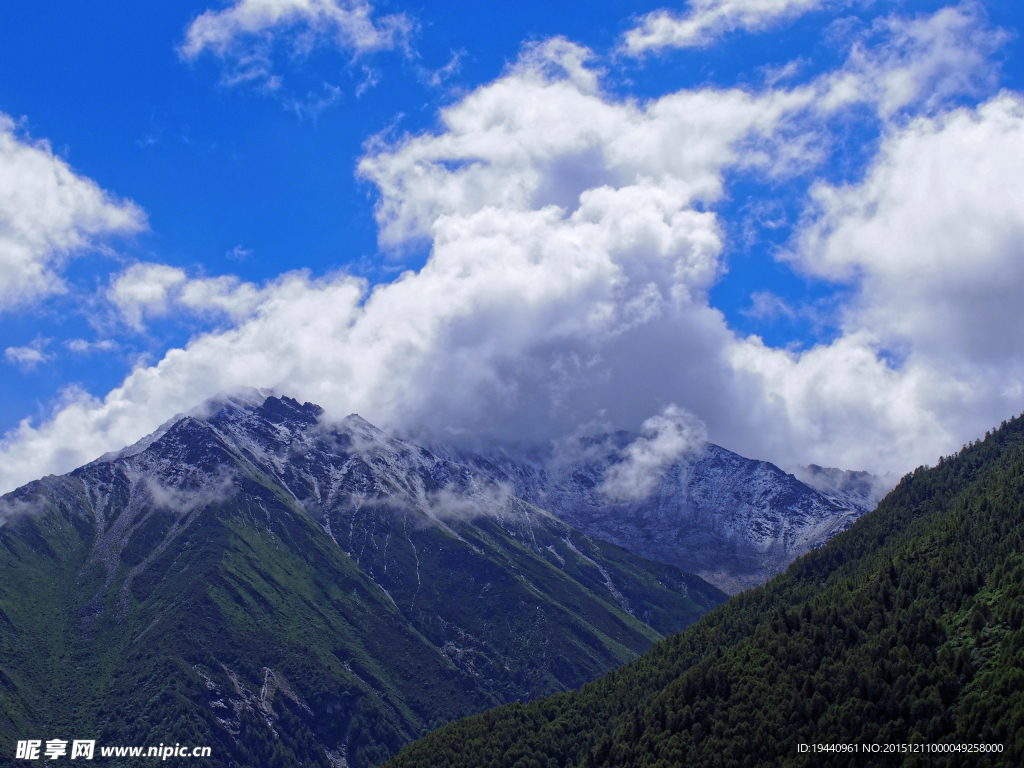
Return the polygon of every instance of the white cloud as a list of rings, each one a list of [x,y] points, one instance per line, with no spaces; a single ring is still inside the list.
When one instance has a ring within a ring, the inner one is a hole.
[[[707,331],[729,338],[720,317],[702,298],[719,274],[720,235],[715,214],[693,209],[694,200],[713,200],[722,193],[722,167],[746,161],[734,144],[752,132],[769,133],[789,110],[804,108],[811,93],[681,92],[644,105],[607,99],[585,66],[586,50],[558,40],[531,48],[507,75],[444,112],[444,131],[372,147],[360,171],[381,186],[381,240],[398,245],[413,237],[430,237],[434,248],[426,266],[368,292],[365,283],[343,275],[316,280],[294,272],[259,288],[224,278],[191,279],[181,270],[161,265],[136,264],[114,280],[107,295],[133,324],[151,315],[251,296],[235,327],[195,337],[185,349],[172,350],[155,366],[137,369],[102,401],[74,391],[50,420],[36,427],[26,422],[7,437],[4,477],[7,485],[84,461],[134,440],[173,414],[220,390],[240,385],[275,387],[321,404],[339,417],[355,410],[381,426],[465,427],[504,434],[549,432],[552,423],[569,432],[577,418],[591,418],[605,394],[599,389],[574,402],[594,381],[616,385],[606,356],[672,353],[716,354],[722,341],[706,344]],[[660,393],[645,391],[618,406],[635,425],[659,408]],[[658,323],[665,340],[638,347],[635,335]],[[671,328],[699,340],[678,342]],[[523,424],[523,411],[537,414]]]
[[[185,272],[181,269],[159,264],[141,263],[130,267],[114,279],[107,293],[107,297],[122,313],[127,321],[136,328],[141,328],[144,314],[161,315],[167,313],[169,295],[171,290],[187,280]]]
[[[170,478],[171,484],[163,484],[155,477],[143,475],[141,483],[152,507],[170,511],[179,516],[183,516],[198,509],[209,506],[222,504],[233,498],[238,492],[237,478],[232,471],[220,470],[212,475],[204,472],[201,478],[190,476],[185,483],[180,476]]]
[[[183,269],[155,263],[137,263],[114,277],[106,293],[107,298],[120,312],[128,324],[141,331],[145,318],[164,316],[172,310],[184,310],[208,314],[221,313],[233,319],[240,319],[252,313],[261,299],[258,287],[232,276],[224,276],[213,278],[189,278]]]
[[[79,338],[66,341],[65,346],[71,351],[77,354],[86,354],[94,352],[109,352],[118,350],[121,346],[116,342],[109,339],[103,339],[98,341],[92,342]]]
[[[863,182],[842,187],[819,185],[813,192],[816,207],[787,258],[809,274],[851,284],[857,293],[842,315],[842,336],[836,342],[799,354],[769,348],[752,338],[731,350],[733,365],[752,376],[764,394],[763,423],[790,425],[778,435],[780,446],[803,435],[846,466],[906,467],[912,463],[929,463],[1022,408],[1024,401],[1024,338],[1015,330],[1024,324],[1024,158],[1024,98],[1006,92],[977,107],[916,120],[889,135]]]
[[[131,202],[115,199],[98,187],[93,181],[75,174],[64,160],[54,155],[47,141],[31,141],[21,134],[16,123],[8,116],[0,113],[0,311],[33,302],[44,296],[65,290],[60,271],[68,259],[95,245],[106,235],[139,231],[145,227],[145,214]]]
[[[748,381],[748,398],[742,403],[748,434],[739,436],[728,446],[747,455],[765,455],[780,466],[825,462],[884,474],[891,469],[899,474],[921,463],[934,463],[939,454],[959,448],[956,435],[975,435],[976,431],[962,432],[955,409],[969,407],[972,419],[987,426],[1011,413],[1016,405],[1005,410],[979,409],[970,401],[970,389],[942,370],[928,370],[917,367],[891,368],[869,335],[849,332],[830,344],[797,353],[765,346],[757,336],[738,341],[725,350],[731,367],[740,378]]]
[[[751,294],[751,307],[743,313],[758,320],[771,320],[782,317],[792,320],[798,316],[798,312],[783,299],[769,291],[757,291]]]
[[[943,107],[953,96],[989,93],[999,77],[990,57],[1008,38],[1007,33],[987,26],[984,6],[973,0],[966,0],[958,5],[941,8],[937,12],[909,18],[897,15],[876,18],[869,28],[854,40],[843,68],[818,79],[823,92],[817,108],[825,113],[853,103],[872,103],[885,118],[913,104],[932,111]],[[645,15],[639,26],[626,33],[621,50],[634,56],[664,48],[706,46],[723,33],[737,29],[761,31],[779,22],[825,7],[849,4],[824,0],[695,0],[688,15],[680,18],[664,10]],[[795,61],[767,73],[766,81],[772,86],[795,73],[802,62]]]
[[[549,205],[575,215],[585,192],[594,204],[607,207],[609,195],[654,194],[668,210],[685,210],[696,201],[712,202],[721,196],[723,167],[764,161],[757,153],[743,154],[737,143],[753,136],[768,138],[786,115],[807,108],[814,99],[813,89],[778,90],[756,95],[738,89],[682,91],[645,103],[615,101],[600,94],[595,72],[585,66],[590,51],[560,38],[530,47],[506,76],[441,112],[442,132],[406,138],[394,147],[376,141],[359,167],[361,175],[377,184],[382,196],[377,211],[382,245],[394,246],[415,238],[433,238],[435,228],[486,210],[540,211]]]
[[[817,277],[849,282],[859,298],[842,316],[842,337],[803,353],[768,348],[757,338],[737,338],[707,297],[723,269],[721,223],[709,206],[721,199],[729,169],[771,168],[804,149],[807,134],[821,132],[830,79],[794,89],[681,91],[642,103],[603,94],[587,50],[557,38],[531,47],[504,75],[442,111],[437,132],[370,142],[358,172],[378,187],[380,243],[396,250],[418,239],[432,246],[426,265],[374,288],[343,273],[316,279],[297,271],[258,287],[230,277],[194,278],[170,266],[134,265],[113,281],[109,295],[131,323],[172,310],[214,312],[231,324],[193,338],[152,366],[140,366],[102,400],[72,389],[43,424],[24,423],[6,437],[0,453],[0,487],[8,488],[48,472],[63,471],[132,442],[215,392],[240,386],[269,387],[323,405],[333,418],[356,412],[384,428],[550,439],[598,417],[611,428],[634,428],[670,401],[702,417],[711,439],[741,453],[778,462],[898,472],[948,451],[1020,407],[1024,391],[1009,362],[952,344],[946,357],[926,357],[927,335],[914,324],[909,335],[886,312],[917,296],[910,275],[943,289],[944,250],[926,259],[927,237],[908,258],[918,266],[899,268],[903,239],[939,226],[947,248],[962,247],[965,263],[992,264],[962,283],[999,292],[1015,262],[1003,252],[1015,235],[1017,164],[997,159],[1019,151],[1017,96],[1005,95],[985,106],[888,128],[882,150],[863,184],[838,189],[820,185],[790,259]],[[954,170],[962,166],[950,153],[962,142],[973,148],[962,163],[977,174],[937,188],[916,170],[930,156]],[[1005,219],[1006,238],[976,228]],[[925,211],[925,192],[949,197]],[[1017,349],[1004,335],[997,337],[1004,351]],[[892,276],[909,281],[906,286],[882,284]],[[990,189],[1003,190],[1006,201],[991,199]],[[651,458],[659,438],[648,437]]]
[[[206,10],[188,25],[179,53],[183,59],[194,60],[207,50],[228,62],[231,67],[225,77],[226,82],[261,81],[273,89],[280,81],[271,72],[270,49],[275,39],[286,39],[296,52],[304,55],[320,44],[331,44],[357,55],[404,46],[413,28],[413,22],[402,13],[375,18],[373,6],[364,0],[238,0],[224,10]]]
[[[50,355],[44,353],[45,347],[49,344],[49,339],[37,339],[27,346],[6,348],[5,357],[8,362],[17,365],[24,371],[33,370],[37,365],[50,359]]]
[[[789,258],[801,268],[817,276],[860,285],[860,298],[847,310],[846,327],[866,330],[889,348],[909,347],[916,354],[940,360],[952,355],[970,364],[1000,366],[1012,360],[1024,360],[1024,336],[1008,332],[1007,318],[1024,317],[1024,181],[1024,99],[1018,94],[1004,93],[975,108],[963,108],[932,118],[920,118],[889,136],[863,182],[843,187],[819,185],[812,190],[815,211]]]
[[[9,522],[23,516],[31,515],[36,516],[46,509],[36,496],[27,498],[0,499],[0,529]]]
[[[867,34],[853,44],[844,68],[828,77],[829,91],[822,101],[823,109],[833,109],[847,103],[869,102],[877,104],[880,115],[886,118],[911,105],[931,112],[945,107],[953,96],[989,94],[998,80],[997,68],[991,63],[991,56],[1007,39],[1007,33],[986,25],[983,7],[974,2],[964,2],[957,6],[943,8],[933,14],[909,18],[894,16],[877,18]]]
[[[623,450],[623,460],[609,467],[598,490],[601,494],[615,501],[638,500],[648,497],[664,476],[669,467],[684,456],[700,454],[707,441],[706,426],[695,415],[673,404],[668,406],[659,414],[644,421],[640,431],[640,436]]]
[[[246,283],[233,276],[221,276],[213,278],[191,279],[182,285],[176,300],[183,306],[195,312],[222,313],[234,319],[245,318],[253,313],[262,300],[259,289],[251,283]]]
[[[760,32],[782,22],[836,3],[829,0],[690,0],[688,14],[678,15],[663,9],[641,16],[638,25],[625,34],[621,48],[625,54],[637,56],[670,48],[687,48],[707,46],[726,33],[738,30]]]
[[[427,70],[422,70],[421,75],[422,79],[431,87],[440,88],[451,78],[460,72],[462,64],[462,58],[466,55],[466,51],[453,51],[451,58],[447,64],[433,71]]]
[[[235,261],[244,261],[252,255],[252,250],[245,248],[243,245],[239,244],[225,253],[226,257]]]
[[[473,520],[480,517],[491,517],[499,520],[509,512],[512,498],[512,490],[509,485],[483,481],[474,478],[468,488],[446,487],[438,491],[427,494],[425,511],[436,519],[445,520]]]

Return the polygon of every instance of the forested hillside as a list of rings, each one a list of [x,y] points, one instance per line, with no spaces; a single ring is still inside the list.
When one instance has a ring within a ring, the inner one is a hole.
[[[406,748],[387,768],[561,768],[565,766],[663,768],[673,766],[1024,765],[1024,419],[1017,418],[933,468],[921,468],[906,477],[878,508],[765,586],[742,594],[705,616],[697,625],[660,643],[635,662],[577,690],[524,704],[515,703],[444,727]],[[1001,744],[998,754],[915,753],[912,745]],[[800,752],[800,744],[896,745],[896,753]]]

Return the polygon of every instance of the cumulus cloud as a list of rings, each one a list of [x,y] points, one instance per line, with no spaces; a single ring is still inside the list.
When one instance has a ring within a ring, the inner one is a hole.
[[[32,141],[22,133],[13,119],[0,112],[0,311],[33,302],[49,294],[62,292],[65,288],[59,272],[68,259],[100,243],[106,235],[136,232],[146,227],[145,215],[134,203],[114,198],[89,179],[76,175],[64,160],[54,155],[47,141]]]
[[[641,500],[650,495],[672,465],[685,456],[699,455],[707,441],[707,433],[705,424],[688,411],[673,404],[668,406],[659,414],[644,421],[641,428],[640,436],[622,451],[623,460],[609,467],[598,490],[603,496],[616,501]]]
[[[738,30],[758,32],[799,16],[829,6],[842,4],[828,0],[690,0],[688,13],[681,15],[662,9],[642,16],[637,26],[627,32],[624,36],[621,48],[625,54],[636,56],[671,48],[690,48],[707,46],[726,33]]]
[[[912,346],[915,354],[941,360],[950,354],[976,365],[994,365],[1023,356],[1024,337],[1007,331],[1007,318],[1020,315],[1024,272],[1024,99],[1007,91],[975,108],[961,108],[936,117],[918,119],[888,136],[864,181],[841,187],[821,184],[812,189],[813,212],[787,259],[810,274],[861,286],[859,299],[847,309],[846,327],[864,330],[890,347]]]
[[[381,187],[381,242],[399,245],[417,237],[433,240],[428,264],[372,291],[360,280],[340,274],[316,280],[295,272],[255,289],[252,312],[233,327],[195,337],[185,349],[172,350],[155,366],[138,369],[101,401],[73,391],[51,419],[37,427],[25,422],[5,439],[11,461],[3,466],[9,484],[91,458],[134,441],[172,415],[221,390],[241,385],[272,387],[321,404],[338,417],[356,411],[382,426],[488,429],[500,434],[549,432],[548,418],[568,432],[576,419],[592,417],[605,395],[600,389],[577,401],[577,395],[595,382],[621,387],[618,356],[665,355],[665,348],[697,356],[716,355],[723,339],[707,343],[708,332],[728,337],[720,316],[702,298],[719,274],[720,234],[715,214],[693,208],[695,200],[715,200],[722,192],[721,168],[744,160],[734,143],[753,132],[768,134],[789,110],[802,108],[811,97],[808,93],[721,91],[680,92],[644,105],[612,100],[601,94],[583,48],[558,40],[531,47],[507,74],[442,113],[443,131],[372,145],[359,171]],[[193,280],[175,267],[139,264],[114,280],[108,295],[132,323],[191,302],[208,308],[230,291],[206,279]],[[657,409],[657,394],[639,387],[619,405],[634,426]],[[640,349],[634,335],[653,323],[661,329]],[[705,373],[683,371],[678,381],[692,381]],[[14,457],[13,447],[33,445]],[[523,411],[537,414],[524,424]]]
[[[847,283],[857,299],[842,316],[842,334],[835,342],[801,352],[768,348],[758,337],[739,338],[709,301],[709,290],[723,273],[721,227],[714,205],[724,197],[726,172],[774,167],[806,146],[806,134],[826,130],[832,76],[795,88],[684,90],[644,102],[606,95],[587,50],[561,38],[531,45],[505,73],[442,111],[437,131],[369,142],[358,173],[380,191],[376,213],[382,247],[399,249],[416,242],[430,244],[426,265],[377,287],[345,274],[314,277],[294,271],[257,287],[228,277],[198,279],[172,267],[134,265],[112,282],[109,297],[132,323],[163,312],[213,311],[230,322],[169,352],[155,365],[138,368],[101,400],[71,389],[49,419],[37,426],[25,421],[3,440],[0,488],[70,468],[136,440],[207,396],[239,386],[268,387],[324,406],[332,419],[356,411],[380,427],[438,435],[487,433],[497,438],[549,440],[597,418],[611,429],[632,429],[671,402],[701,417],[711,439],[741,453],[787,466],[812,463],[883,472],[931,460],[1019,408],[1024,394],[1009,362],[952,344],[944,358],[923,356],[924,330],[908,334],[889,316],[915,296],[913,286],[882,285],[889,275],[909,280],[914,260],[924,286],[942,286],[946,250],[961,245],[963,263],[984,266],[959,286],[1002,290],[1018,215],[1019,97],[1006,94],[977,109],[946,112],[887,128],[882,149],[863,182],[846,187],[819,185],[788,260],[816,278]],[[680,429],[665,413],[636,450],[635,487],[643,487],[644,467],[656,469]],[[944,154],[960,141],[975,142],[963,166],[976,176],[938,187],[917,171],[929,155],[962,167]],[[944,247],[926,259],[927,237],[903,257],[895,229],[912,233],[939,225]],[[981,225],[1004,220],[1006,235],[978,234]],[[943,197],[930,212],[916,202],[926,191]],[[1010,197],[1003,203],[985,196],[994,187]],[[988,206],[981,221],[961,214]]]
[[[603,221],[603,212],[611,205],[637,211],[648,209],[637,196],[650,200],[659,218],[674,210],[687,211],[681,219],[696,220],[688,206],[717,200],[722,195],[723,167],[764,161],[758,154],[743,154],[738,145],[741,139],[770,136],[786,115],[808,107],[814,99],[813,89],[777,90],[755,95],[739,89],[680,91],[644,104],[612,100],[599,93],[597,73],[586,65],[590,51],[558,37],[529,47],[506,76],[441,112],[442,132],[407,138],[390,147],[378,139],[358,167],[361,175],[378,186],[382,197],[376,210],[382,246],[394,246],[416,238],[436,238],[439,230],[475,215],[482,217],[501,211],[520,211],[543,216],[572,214],[581,225]],[[584,204],[600,209],[589,214],[579,213]]]
[[[1019,94],[1003,93],[975,108],[960,108],[932,118],[920,118],[888,136],[863,182],[844,186],[818,185],[813,191],[814,206],[787,259],[805,272],[855,287],[855,298],[844,310],[840,340],[799,355],[766,347],[755,339],[734,348],[734,364],[756,376],[782,412],[772,417],[799,424],[817,440],[832,440],[833,448],[856,460],[858,451],[837,445],[844,440],[869,446],[891,442],[893,454],[915,456],[919,462],[934,461],[941,446],[944,453],[1020,409],[1024,398],[1024,338],[1011,330],[1024,323],[1024,192],[1024,99]],[[829,423],[848,419],[852,427],[827,437]],[[920,446],[930,446],[930,458]]]
[[[414,24],[404,13],[374,18],[374,7],[364,0],[237,0],[224,10],[207,10],[193,20],[186,30],[185,39],[179,48],[179,55],[186,60],[194,60],[208,50],[229,64],[224,80],[229,84],[256,80],[272,88],[279,86],[279,79],[271,72],[271,48],[276,39],[286,39],[296,54],[307,54],[317,45],[328,44],[350,52],[356,57],[378,50],[386,50],[406,45]]]
[[[237,320],[245,317],[253,312],[260,300],[260,289],[233,276],[223,276],[212,278],[189,278],[183,269],[155,263],[137,263],[115,276],[106,292],[106,297],[120,312],[125,321],[134,328],[142,330],[145,317],[157,317],[166,315],[173,310],[185,310],[203,314],[221,314]]]

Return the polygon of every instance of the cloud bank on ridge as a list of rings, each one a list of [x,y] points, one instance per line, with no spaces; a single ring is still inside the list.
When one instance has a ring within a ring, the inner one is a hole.
[[[931,99],[936,92],[972,93],[990,80],[978,51],[993,39],[966,10],[948,9],[924,20],[892,21],[883,45],[857,49],[843,68],[793,88],[683,90],[641,103],[605,94],[586,49],[559,38],[531,44],[504,74],[443,110],[436,131],[369,142],[357,172],[379,190],[376,213],[382,247],[394,250],[427,242],[431,255],[424,266],[376,287],[349,275],[290,272],[259,286],[228,277],[194,277],[167,265],[135,264],[113,279],[105,296],[130,327],[143,328],[148,318],[180,312],[215,317],[219,325],[152,365],[139,367],[103,399],[70,389],[49,420],[37,426],[26,421],[3,439],[0,486],[6,490],[48,472],[64,471],[138,439],[171,416],[220,391],[240,386],[269,387],[324,406],[333,419],[355,411],[382,427],[449,437],[481,433],[500,439],[548,439],[572,433],[586,421],[632,430],[673,403],[700,418],[710,439],[743,454],[784,465],[812,463],[886,473],[932,461],[1021,407],[1024,383],[1018,339],[1001,330],[1024,321],[1016,296],[1024,288],[1019,234],[1024,224],[1024,101],[1018,93],[998,93],[977,106],[949,109]],[[880,148],[862,180],[841,187],[818,183],[785,258],[795,269],[849,288],[836,340],[801,351],[774,348],[734,332],[708,295],[726,267],[722,223],[714,207],[724,198],[726,173],[812,174],[826,151],[828,124],[850,106],[874,111],[885,126]],[[654,459],[666,453],[651,435]]]

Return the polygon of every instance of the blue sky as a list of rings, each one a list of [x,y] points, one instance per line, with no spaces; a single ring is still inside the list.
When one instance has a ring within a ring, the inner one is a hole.
[[[6,8],[0,34],[0,113],[7,116],[0,188],[0,268],[30,265],[37,276],[0,289],[0,430],[9,464],[2,491],[48,471],[64,471],[145,434],[166,418],[227,387],[267,386],[324,404],[333,417],[354,411],[403,432],[543,439],[599,428],[633,428],[671,407],[693,413],[717,443],[785,465],[811,462],[899,472],[951,450],[1024,407],[1021,348],[1008,329],[1020,320],[1013,296],[1021,276],[1016,135],[1024,73],[1019,44],[1024,14],[1017,3],[784,0],[716,0],[670,5],[616,2],[513,4],[241,0],[152,4],[36,2]],[[942,229],[962,210],[969,221],[930,244],[938,214],[915,197],[924,182],[943,200]],[[62,170],[71,178],[36,199],[19,193]],[[983,154],[959,169],[957,141]]]

